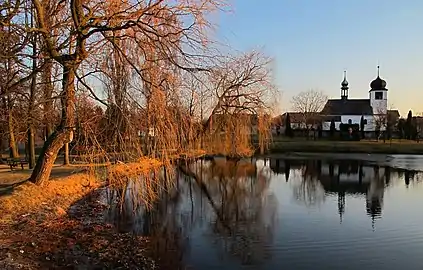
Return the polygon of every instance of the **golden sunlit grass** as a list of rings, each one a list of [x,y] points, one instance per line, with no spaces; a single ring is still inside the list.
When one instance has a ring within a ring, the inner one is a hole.
[[[137,162],[117,164],[108,168],[107,177],[110,188],[117,191],[122,203],[129,198],[134,208],[143,205],[147,207],[149,206],[159,198],[160,191],[165,189],[163,182],[158,180],[159,171],[163,166],[163,162],[157,159],[145,158],[140,158]],[[129,197],[125,197],[128,191]],[[128,186],[132,187],[128,190]],[[168,182],[168,179],[163,180]]]
[[[127,178],[135,178],[149,173],[152,171],[156,170],[162,166],[162,162],[156,159],[146,158],[140,158],[138,161],[130,163],[123,163],[110,166],[108,170],[107,175],[108,179],[112,180],[117,180]]]
[[[105,172],[116,179],[126,179],[120,184],[127,185],[131,177],[137,176],[148,175],[162,167],[162,163],[154,159],[143,158],[133,163],[109,165],[105,164],[86,164],[82,166],[74,166],[54,167],[51,175],[51,179],[40,186],[27,182],[17,186],[10,194],[0,197],[0,247],[8,247],[8,251],[19,261],[30,259],[35,263],[40,256],[44,258],[49,254],[55,254],[55,256],[63,256],[72,247],[77,245],[99,262],[106,261],[115,263],[127,253],[126,249],[135,245],[140,246],[144,244],[144,239],[133,238],[128,235],[122,235],[116,236],[112,226],[99,223],[91,224],[87,226],[82,220],[66,215],[66,210],[80,200],[78,208],[82,219],[95,215],[99,215],[101,203],[97,205],[100,192],[93,192],[103,184],[97,173]],[[10,172],[5,169],[1,174],[12,179],[6,183],[16,183],[28,178],[30,170]],[[151,188],[146,188],[139,194],[132,195],[139,196],[148,192],[151,201],[157,197],[154,187],[156,178],[143,178],[139,182]],[[131,255],[131,259],[144,254],[142,251]],[[93,203],[86,204],[84,197]],[[130,245],[131,241],[136,241],[136,244]]]
[[[41,186],[38,186],[28,182],[16,187],[14,191],[9,195],[0,197],[0,212],[2,213],[0,221],[11,221],[15,217],[26,214],[32,214],[41,211],[42,209],[47,210],[52,214],[63,214],[64,210],[68,208],[73,203],[88,193],[94,188],[98,187],[100,185],[100,181],[92,175],[85,173],[79,173],[71,176],[64,177],[55,181],[50,181]]]
[[[0,221],[11,221],[15,217],[36,212],[47,209],[49,214],[56,214],[65,210],[73,203],[100,185],[101,181],[95,174],[99,166],[107,168],[107,177],[111,186],[118,188],[122,188],[128,185],[129,180],[134,179],[138,186],[143,186],[142,190],[138,190],[139,194],[132,195],[138,197],[143,197],[142,201],[145,203],[154,200],[157,196],[157,185],[155,177],[150,176],[153,172],[157,172],[163,165],[162,161],[156,159],[146,158],[140,158],[137,162],[116,164],[112,165],[106,164],[87,164],[80,166],[54,167],[51,176],[51,180],[40,186],[28,182],[14,188],[11,194],[0,197],[0,212],[2,213]],[[18,170],[11,173],[8,168],[4,167],[0,173],[2,179],[0,184],[7,185],[21,182],[27,179],[30,174],[31,170]],[[196,156],[203,155],[204,151],[191,151],[182,154],[186,156]]]

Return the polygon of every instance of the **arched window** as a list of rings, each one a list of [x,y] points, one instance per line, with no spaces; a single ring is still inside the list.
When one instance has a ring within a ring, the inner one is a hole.
[[[352,120],[350,118],[348,121],[349,126],[350,125],[352,124]]]

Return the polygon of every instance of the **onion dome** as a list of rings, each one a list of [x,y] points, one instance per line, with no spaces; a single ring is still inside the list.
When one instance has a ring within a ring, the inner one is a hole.
[[[349,84],[346,78],[346,71],[344,71],[344,78],[342,82],[341,81],[341,85],[343,88],[348,87],[348,83]]]
[[[379,73],[379,69],[380,67],[378,65],[378,74],[377,78],[370,83],[371,90],[387,90],[386,87],[387,84],[385,80],[381,79]]]

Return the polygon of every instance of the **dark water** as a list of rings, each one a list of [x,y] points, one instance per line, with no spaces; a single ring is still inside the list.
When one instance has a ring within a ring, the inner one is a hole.
[[[169,269],[360,269],[423,269],[423,186],[421,182],[423,175],[419,170],[423,168],[423,158],[418,156],[396,156],[380,161],[347,160],[281,159],[228,161],[221,159],[198,162],[190,167],[197,176],[197,180],[177,172],[178,182],[161,196],[149,210],[139,209],[134,214],[130,203],[126,204],[122,213],[110,210],[109,218],[118,224],[120,231],[130,231],[143,235],[151,236],[155,253],[167,263]]]

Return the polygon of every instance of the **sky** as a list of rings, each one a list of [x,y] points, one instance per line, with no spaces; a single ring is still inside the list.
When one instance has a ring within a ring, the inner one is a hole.
[[[231,11],[218,15],[216,30],[216,34],[220,42],[237,50],[247,51],[258,48],[274,59],[273,68],[274,80],[281,93],[281,111],[291,110],[291,98],[297,93],[311,89],[322,91],[332,98],[339,98],[343,71],[346,70],[350,88],[349,98],[368,98],[369,84],[377,75],[377,65],[380,65],[380,77],[387,81],[388,95],[388,108],[399,109],[402,116],[406,116],[410,108],[414,114],[423,113],[423,69],[423,1],[419,0],[250,0],[231,0]]]

